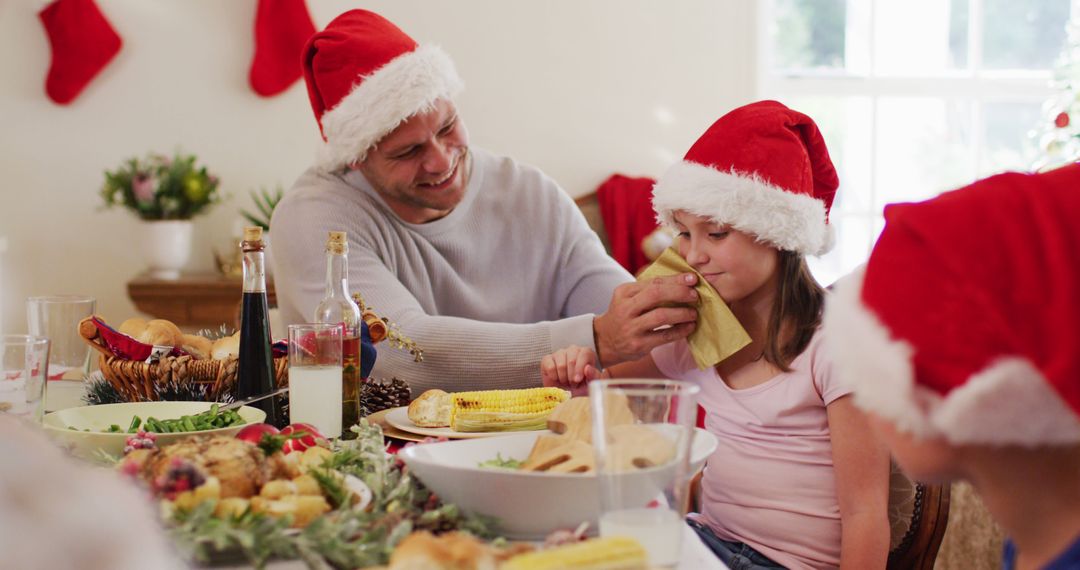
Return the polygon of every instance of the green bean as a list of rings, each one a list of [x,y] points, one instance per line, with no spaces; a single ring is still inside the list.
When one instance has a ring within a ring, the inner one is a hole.
[[[175,433],[211,430],[243,424],[244,420],[236,410],[219,411],[219,405],[214,403],[208,411],[193,415],[184,415],[177,419],[168,419],[160,420],[151,416],[144,421],[138,416],[134,416],[131,421],[126,433],[136,433],[140,426],[147,432],[162,433]],[[107,429],[109,433],[124,432],[119,425],[113,424]]]

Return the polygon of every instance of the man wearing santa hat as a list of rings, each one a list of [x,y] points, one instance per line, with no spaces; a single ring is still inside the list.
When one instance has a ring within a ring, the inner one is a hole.
[[[324,291],[323,241],[329,230],[346,230],[350,244],[350,287],[424,349],[425,362],[418,365],[403,350],[381,353],[372,375],[407,378],[416,394],[433,386],[452,390],[516,388],[540,384],[540,357],[568,345],[599,346],[601,355],[622,352],[643,354],[656,345],[686,336],[692,330],[697,311],[687,308],[658,308],[661,304],[693,301],[693,277],[677,276],[644,286],[629,283],[633,278],[609,257],[570,197],[539,170],[468,145],[467,131],[453,101],[463,86],[449,57],[436,46],[420,45],[393,24],[372,11],[354,10],[342,14],[309,40],[304,53],[304,74],[312,107],[325,142],[315,166],[305,172],[277,206],[271,223],[272,253],[278,303],[285,323],[308,322]],[[602,314],[619,285],[621,301],[616,311]]]
[[[826,309],[825,332],[834,354],[836,372],[855,389],[855,404],[870,413],[873,424],[907,474],[918,480],[969,480],[1010,537],[1005,550],[1004,568],[1080,569],[1080,266],[1080,223],[1080,163],[1041,174],[1004,173],[922,203],[889,205],[885,210],[886,226],[865,268],[841,283]]]

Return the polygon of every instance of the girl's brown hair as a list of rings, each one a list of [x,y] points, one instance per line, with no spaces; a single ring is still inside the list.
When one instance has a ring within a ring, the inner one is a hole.
[[[777,296],[772,309],[766,331],[765,347],[762,356],[769,362],[779,367],[785,372],[790,371],[789,365],[807,346],[821,323],[825,292],[810,272],[803,255],[797,252],[780,250],[779,254]]]

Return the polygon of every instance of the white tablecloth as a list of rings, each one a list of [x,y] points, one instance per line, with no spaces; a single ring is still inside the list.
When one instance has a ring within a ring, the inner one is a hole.
[[[682,556],[675,570],[727,570],[728,568],[700,539],[695,531],[688,526],[684,528]],[[271,570],[303,570],[307,567],[299,560],[281,561],[268,563],[267,568]],[[235,566],[214,566],[220,568],[231,570],[248,570],[251,566],[237,565]]]

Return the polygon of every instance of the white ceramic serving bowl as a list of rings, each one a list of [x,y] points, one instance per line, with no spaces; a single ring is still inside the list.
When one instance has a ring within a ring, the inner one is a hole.
[[[122,456],[126,438],[132,434],[107,432],[110,425],[115,424],[126,430],[135,415],[139,416],[144,423],[149,416],[160,420],[177,419],[185,415],[193,415],[210,410],[212,403],[206,402],[156,401],[108,404],[67,408],[45,414],[43,424],[46,433],[62,446],[69,449],[77,456],[89,459],[96,459],[98,449],[115,456]],[[245,420],[244,424],[217,429],[188,432],[156,434],[158,446],[177,441],[195,435],[234,435],[247,424],[264,422],[266,413],[256,407],[244,406],[237,410],[241,418]],[[88,428],[92,431],[82,431]]]
[[[575,529],[582,521],[588,521],[595,532],[600,511],[598,478],[594,475],[576,474],[554,474],[479,467],[479,463],[497,458],[525,460],[538,436],[549,431],[521,433],[497,437],[452,441],[411,446],[402,450],[398,454],[421,481],[443,500],[457,505],[466,511],[498,518],[498,532],[511,539],[538,540],[557,529]],[[715,435],[696,427],[691,452],[691,472],[699,470],[718,445]],[[662,467],[624,475],[638,478],[639,486],[645,494],[656,487],[647,481]],[[642,495],[642,504],[653,498]]]

